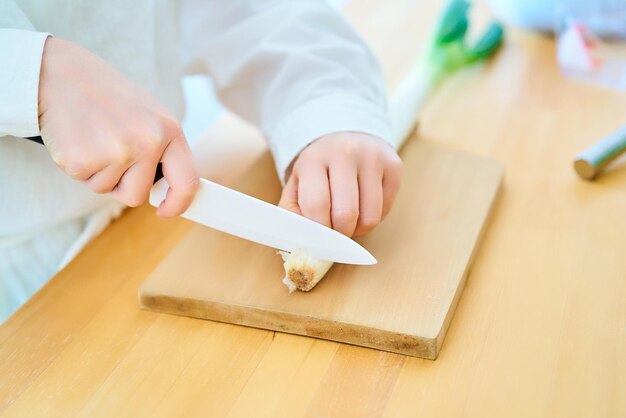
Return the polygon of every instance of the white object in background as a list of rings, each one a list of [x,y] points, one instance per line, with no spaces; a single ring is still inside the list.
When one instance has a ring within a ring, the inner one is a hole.
[[[592,50],[597,40],[589,38],[590,34],[581,24],[571,24],[560,36],[558,40],[557,51],[557,57],[559,65],[563,68],[584,71],[592,71],[594,68],[594,58],[592,55]]]
[[[623,19],[618,15],[626,13],[626,3],[622,0],[498,0],[488,0],[489,5],[498,19],[511,26],[521,27],[527,29],[553,32],[560,18],[586,16],[586,24],[595,34],[603,36],[626,37],[626,26]]]
[[[182,84],[185,107],[185,113],[182,123],[182,127],[188,142],[193,149],[195,143],[223,111],[223,107],[220,103],[218,99],[211,81],[205,74],[197,74],[195,75],[187,75],[182,78]]]
[[[488,0],[495,15],[501,20],[509,25],[530,29],[555,32],[558,40],[557,59],[562,72],[566,76],[620,89],[626,89],[626,57],[623,39],[626,39],[626,1],[616,0]]]
[[[626,54],[620,51],[624,45],[624,41],[614,38],[610,38],[604,41],[593,32],[586,23],[573,18],[563,19],[562,27],[557,40],[557,60],[562,73],[566,76],[573,78],[604,85],[609,87],[626,90]],[[624,22],[626,25],[626,15]]]
[[[554,29],[556,14],[556,0],[488,0],[492,10],[498,19],[502,21],[508,25],[521,27],[534,30],[551,31]],[[586,1],[596,1],[594,0],[583,0]]]

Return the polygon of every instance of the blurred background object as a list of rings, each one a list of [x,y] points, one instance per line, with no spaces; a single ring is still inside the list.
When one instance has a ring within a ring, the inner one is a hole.
[[[556,15],[557,57],[560,68],[563,74],[569,77],[597,83],[622,90],[626,90],[626,1],[607,0],[582,2],[578,1],[562,1],[557,2]]]
[[[553,30],[555,21],[555,13],[557,0],[488,0],[494,14],[502,21],[508,25],[534,30],[549,31]],[[595,1],[593,0],[572,0],[575,1]]]
[[[509,25],[527,29],[554,32],[557,40],[557,58],[561,71],[565,76],[623,90],[626,89],[626,0],[488,0],[493,12],[501,20]]]

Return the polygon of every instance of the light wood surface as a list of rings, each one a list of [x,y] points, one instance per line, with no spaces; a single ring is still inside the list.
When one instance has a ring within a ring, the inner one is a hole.
[[[137,287],[192,226],[187,221],[156,219],[148,206],[129,211],[0,328],[0,417],[76,416],[347,417],[625,417],[626,413],[626,167],[623,158],[593,183],[580,180],[571,168],[573,156],[626,123],[625,94],[565,81],[557,72],[554,41],[547,36],[508,31],[505,49],[489,64],[462,71],[446,82],[424,111],[420,138],[457,149],[498,159],[506,168],[504,185],[439,357],[436,362],[299,336],[143,311],[137,308]],[[347,8],[350,18],[377,50],[389,81],[404,74],[419,51],[440,2],[400,0],[389,1],[357,0]],[[242,145],[242,168],[259,155],[250,156],[243,136],[228,137]],[[240,170],[233,158],[227,167]],[[219,139],[216,130],[207,135]],[[216,162],[222,156],[216,146]],[[221,181],[230,173],[221,172]]]
[[[414,137],[406,143],[401,154],[404,162],[403,183],[410,185],[400,190],[393,210],[381,226],[360,241],[379,261],[375,266],[336,265],[311,292],[290,294],[281,280],[284,276],[281,259],[274,249],[253,243],[198,225],[194,227],[139,288],[140,306],[151,310],[316,337],[435,360],[440,349],[488,218],[502,178],[502,166],[494,160],[446,150]],[[244,175],[237,190],[274,204],[279,200],[281,188],[270,155],[265,153]]]

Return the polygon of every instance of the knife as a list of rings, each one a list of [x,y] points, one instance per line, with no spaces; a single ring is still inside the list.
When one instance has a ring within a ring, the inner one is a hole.
[[[340,263],[366,265],[377,264],[376,259],[365,249],[350,238],[330,228],[290,211],[204,179],[200,179],[200,186],[191,206],[180,216],[211,228],[277,249],[290,252],[299,249],[305,250],[314,258]],[[155,177],[149,200],[151,205],[158,207],[165,197],[169,186],[163,175],[160,162],[156,169]],[[28,140],[43,144],[41,137],[29,137]]]

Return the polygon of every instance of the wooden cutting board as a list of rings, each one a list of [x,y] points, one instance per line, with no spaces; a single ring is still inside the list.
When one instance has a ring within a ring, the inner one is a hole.
[[[310,293],[289,293],[281,281],[284,276],[281,259],[275,250],[198,225],[194,226],[142,285],[139,291],[140,305],[146,309],[321,338],[431,359],[437,357],[499,188],[503,171],[499,162],[444,149],[412,137],[405,145],[401,153],[404,163],[403,184],[394,208],[382,225],[371,234],[360,241],[380,262],[374,266],[335,265],[323,280]],[[251,168],[238,190],[270,202],[278,202],[280,186],[269,154],[265,154]]]

